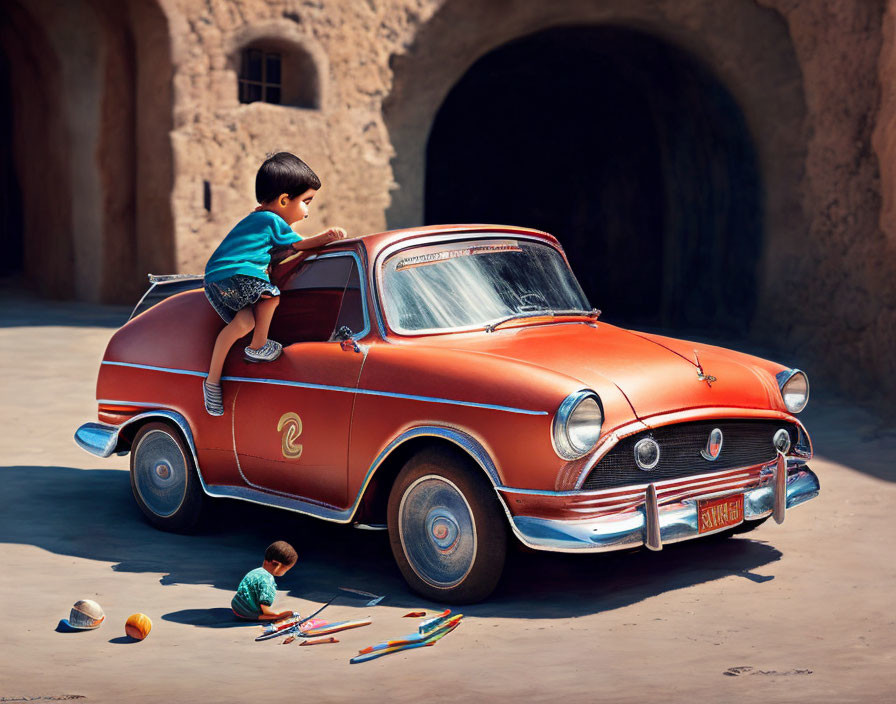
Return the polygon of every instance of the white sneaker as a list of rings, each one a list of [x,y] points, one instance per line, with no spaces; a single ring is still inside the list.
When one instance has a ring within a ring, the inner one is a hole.
[[[276,360],[282,354],[282,345],[275,341],[268,339],[262,347],[257,349],[246,347],[244,351],[244,357],[247,361],[254,362],[268,362]]]
[[[220,384],[213,384],[203,381],[203,392],[205,407],[208,413],[213,416],[222,416],[224,412],[222,400],[222,393]]]

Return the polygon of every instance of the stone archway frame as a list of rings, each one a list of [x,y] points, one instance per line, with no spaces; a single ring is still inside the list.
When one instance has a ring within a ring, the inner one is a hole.
[[[14,112],[11,128],[11,152],[5,157],[11,161],[19,184],[22,214],[23,273],[43,294],[59,298],[71,297],[76,292],[72,202],[72,153],[65,116],[64,67],[38,12],[17,2],[6,3],[0,25],[0,50],[7,54],[11,97]]]
[[[480,57],[509,42],[551,28],[588,25],[610,25],[641,31],[688,52],[709,67],[738,103],[755,144],[764,192],[765,240],[758,273],[757,318],[785,296],[789,257],[799,256],[808,225],[802,210],[801,185],[807,150],[805,128],[806,108],[799,62],[784,19],[777,11],[760,7],[750,0],[718,0],[712,3],[690,0],[660,5],[646,0],[616,0],[586,5],[575,0],[557,0],[551,3],[530,3],[523,0],[484,4],[476,0],[448,0],[419,30],[406,53],[392,56],[393,90],[384,102],[383,115],[396,154],[392,161],[395,186],[386,216],[389,227],[413,226],[422,223],[427,140],[437,112],[452,88]]]
[[[285,82],[283,87],[284,107],[324,111],[328,103],[328,88],[329,64],[327,54],[315,39],[305,34],[295,22],[285,19],[253,23],[239,28],[226,37],[223,44],[226,58],[226,79],[232,88],[218,93],[231,96],[223,107],[237,107],[241,105],[238,99],[238,81],[241,50],[256,45],[280,49],[289,55],[284,61],[284,70],[311,72],[313,83],[311,106],[291,104],[301,92],[295,85],[288,90]]]
[[[171,64],[166,16],[156,0],[131,0],[115,4],[99,4],[83,0],[61,4],[46,0],[30,0],[26,9],[10,2],[9,18],[19,17],[19,36],[13,39],[27,44],[34,57],[30,62],[38,77],[20,90],[14,103],[21,112],[18,142],[31,158],[19,158],[25,215],[26,274],[47,295],[85,300],[130,301],[145,288],[145,273],[170,270],[173,241],[170,196],[173,169],[169,136],[171,120]],[[41,115],[31,114],[38,103],[42,105]]]

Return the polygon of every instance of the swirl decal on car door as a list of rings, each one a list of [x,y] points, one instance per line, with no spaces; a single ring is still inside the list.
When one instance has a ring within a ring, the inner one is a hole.
[[[303,451],[303,446],[295,442],[301,434],[303,428],[301,418],[295,412],[286,412],[279,420],[277,426],[278,433],[282,431],[281,446],[282,455],[288,459],[298,459],[301,455]]]

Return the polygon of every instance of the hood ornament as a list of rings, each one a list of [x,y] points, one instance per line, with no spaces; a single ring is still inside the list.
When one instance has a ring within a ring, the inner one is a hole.
[[[696,350],[694,350],[695,362],[697,369],[697,376],[699,381],[706,381],[707,385],[711,388],[712,382],[717,382],[717,378],[711,375],[705,374],[702,366],[699,359],[698,354]]]

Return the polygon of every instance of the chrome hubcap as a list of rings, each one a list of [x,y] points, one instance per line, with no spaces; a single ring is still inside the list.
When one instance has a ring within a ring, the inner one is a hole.
[[[134,480],[137,491],[145,506],[153,513],[160,517],[168,517],[175,513],[183,502],[186,490],[187,470],[186,461],[176,441],[166,432],[153,430],[142,437],[140,443],[134,450]]]
[[[431,585],[442,588],[450,588],[462,582],[471,569],[476,556],[477,537],[471,509],[460,490],[450,480],[434,475],[427,475],[414,482],[405,492],[400,503],[398,520],[401,543],[408,561],[415,572],[421,579]]]
[[[457,521],[447,507],[439,506],[430,511],[426,519],[427,533],[437,550],[445,554],[451,552],[458,546],[460,531]]]

